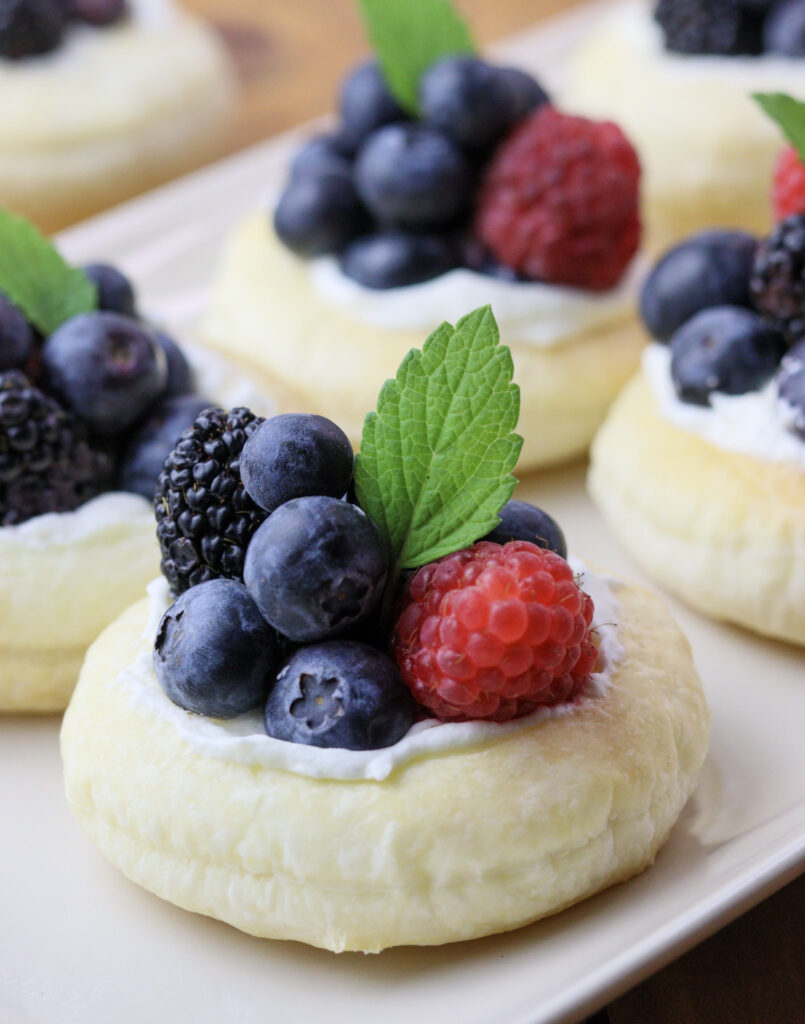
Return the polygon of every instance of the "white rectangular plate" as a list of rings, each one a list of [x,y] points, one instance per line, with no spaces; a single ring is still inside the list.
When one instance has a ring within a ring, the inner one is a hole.
[[[799,873],[805,859],[805,683],[802,653],[703,620],[670,601],[693,645],[713,711],[712,746],[700,787],[654,867],[643,875],[552,919],[513,933],[465,944],[431,949],[399,949],[374,957],[346,954],[339,957],[292,943],[258,941],[215,922],[180,911],[132,885],[104,861],[70,818],[63,799],[56,719],[5,719],[0,727],[0,1020],[9,1024],[136,1024],[174,1020],[219,1024],[293,1020],[297,1024],[549,1024],[576,1019],[626,988]],[[63,237],[64,251],[76,260],[109,258],[134,274],[145,306],[179,329],[187,329],[200,309],[224,232],[280,176],[292,137],[288,136],[251,150],[73,230]],[[525,481],[521,493],[549,509],[565,527],[573,551],[626,576],[642,578],[605,530],[585,493],[583,471],[578,466]],[[590,13],[576,14],[518,38],[505,48],[511,58],[543,70],[556,68]]]

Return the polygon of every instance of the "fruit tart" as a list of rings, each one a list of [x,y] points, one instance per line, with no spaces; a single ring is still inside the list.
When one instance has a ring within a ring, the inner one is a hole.
[[[768,230],[771,223],[765,190],[778,150],[776,133],[750,100],[750,92],[805,91],[805,1],[793,0],[632,0],[608,15],[582,45],[574,60],[566,100],[591,117],[615,117],[634,141],[645,170],[644,207],[648,247],[654,254],[695,232],[713,226],[741,228],[758,234]]]
[[[703,613],[795,644],[805,644],[805,267],[805,215],[794,213],[785,218],[762,240],[734,231],[710,231],[696,235],[667,252],[646,279],[641,304],[645,326],[653,340],[644,353],[642,371],[617,401],[593,445],[589,482],[593,497],[625,547],[660,582]]]
[[[138,317],[132,285],[120,271],[103,263],[78,269],[68,266],[49,242],[27,222],[0,210],[0,606],[0,711],[60,711],[66,706],[87,647],[103,628],[128,606],[159,567],[151,507],[157,474],[178,436],[211,402],[199,393],[198,386],[237,399],[241,378],[216,357],[194,351],[192,366],[176,342]]]
[[[687,643],[657,598],[570,560],[561,528],[542,510],[510,498],[521,440],[515,433],[519,400],[511,361],[488,306],[434,332],[421,351],[411,351],[367,418],[355,466],[346,433],[317,414],[286,414],[242,424],[247,438],[237,465],[206,457],[209,413],[184,434],[160,476],[156,507],[161,536],[172,537],[171,519],[188,507],[222,519],[236,512],[227,495],[235,494],[243,517],[244,572],[190,574],[163,538],[163,577],[92,646],[63,724],[61,741],[68,801],[80,824],[124,874],[163,898],[258,936],[298,940],[328,949],[374,952],[399,944],[436,945],[511,929],[558,911],[650,865],[695,786],[707,745],[708,711]]]
[[[521,422],[524,469],[559,462],[584,454],[611,401],[638,363],[639,331],[633,320],[639,238],[639,164],[631,144],[615,124],[589,121],[557,110],[537,81],[518,69],[491,65],[473,53],[466,27],[456,16],[434,18],[427,40],[427,61],[417,34],[419,4],[367,8],[378,60],[358,66],[342,84],[336,129],[308,140],[295,154],[284,190],[240,223],[225,244],[203,333],[206,341],[257,369],[287,412],[305,408],[334,417],[357,445],[365,410],[411,346],[443,315],[456,320],[469,306],[490,302],[512,355],[524,398]]]
[[[209,27],[175,7],[171,0],[1,0],[0,17],[0,202],[34,219],[44,230],[55,230],[201,164],[219,153],[234,92],[234,78],[222,47]]]

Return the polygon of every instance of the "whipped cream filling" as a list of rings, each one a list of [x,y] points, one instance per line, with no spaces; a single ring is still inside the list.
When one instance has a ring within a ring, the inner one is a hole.
[[[805,80],[805,59],[765,53],[754,56],[726,56],[676,53],[665,48],[662,30],[654,20],[649,3],[633,3],[625,5],[610,17],[609,23],[613,31],[623,35],[633,49],[643,53],[654,66],[673,76],[686,77],[707,77],[746,88],[769,86],[787,87],[790,91],[793,77]]]
[[[155,532],[152,503],[141,496],[127,492],[109,491],[91,499],[71,512],[42,514],[17,525],[0,527],[0,552],[5,544],[32,548],[67,547],[86,541],[119,525],[139,529],[150,524]],[[263,415],[270,415],[276,411],[271,401],[251,383],[247,377],[221,357],[210,351],[182,341],[182,348],[195,371],[198,393],[227,408],[245,406]]]
[[[676,394],[671,374],[671,354],[669,346],[654,342],[645,348],[642,359],[643,370],[650,384],[662,415],[680,428],[699,435],[714,446],[773,462],[791,462],[805,470],[805,443],[787,429],[792,411],[786,403],[780,401],[774,379],[760,390],[736,396],[712,393],[710,406],[700,406],[681,401]]]
[[[637,258],[617,286],[606,292],[591,292],[580,289],[537,282],[505,281],[461,267],[422,283],[384,290],[369,289],[344,275],[335,256],[323,256],[310,260],[309,271],[312,285],[324,299],[353,318],[370,326],[392,330],[429,331],[444,320],[454,323],[470,309],[485,304],[491,305],[502,334],[507,342],[518,341],[542,347],[554,346],[597,328],[603,328],[628,318],[634,308],[635,298],[645,269]]]
[[[171,603],[167,581],[159,577],[149,587],[149,616],[143,635],[145,646],[132,666],[125,669],[111,685],[123,685],[129,688],[134,703],[173,726],[182,740],[200,755],[274,769],[318,779],[380,781],[418,757],[452,753],[472,748],[524,730],[539,722],[573,713],[584,701],[604,694],[611,684],[614,671],[624,656],[617,623],[621,608],[614,591],[618,585],[615,579],[591,572],[580,560],[569,560],[583,587],[595,604],[594,627],[598,631],[602,669],[593,674],[579,702],[539,709],[530,715],[507,723],[482,722],[440,723],[432,719],[416,723],[400,741],[389,747],[368,751],[320,748],[275,739],[266,735],[261,710],[229,720],[217,720],[189,713],[169,700],[160,687],[153,668],[153,644],[162,616]]]

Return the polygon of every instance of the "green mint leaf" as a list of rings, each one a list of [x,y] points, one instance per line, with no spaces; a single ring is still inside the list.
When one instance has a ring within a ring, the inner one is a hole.
[[[499,511],[511,496],[517,481],[512,473],[523,443],[515,431],[519,413],[519,388],[512,382],[513,366],[510,350],[499,342],[499,331],[489,305],[462,318],[454,327],[445,322],[431,334],[421,350],[411,350],[403,360],[395,379],[386,381],[379,396],[377,411],[367,414],[355,470],[355,486],[359,504],[385,534],[396,568],[415,568],[474,543],[497,525]]]
[[[67,264],[50,241],[25,219],[0,208],[0,288],[23,312],[27,318],[44,336],[49,334],[70,317],[97,309],[97,290],[82,271]]]
[[[360,6],[370,39],[389,88],[401,106],[414,115],[418,113],[418,85],[420,76],[438,58],[457,53],[475,53],[475,48],[468,26],[448,0],[360,0]]]
[[[784,93],[753,93],[752,97],[769,117],[779,125],[785,137],[795,148],[801,160],[805,162],[805,104]]]

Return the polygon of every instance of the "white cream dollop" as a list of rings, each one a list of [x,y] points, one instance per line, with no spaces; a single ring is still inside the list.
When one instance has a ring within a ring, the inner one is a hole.
[[[464,268],[455,269],[425,282],[384,290],[366,288],[343,274],[335,257],[325,256],[311,260],[309,271],[312,284],[321,296],[353,318],[370,326],[392,330],[429,331],[444,320],[454,323],[469,310],[490,303],[504,339],[545,347],[555,346],[595,329],[607,327],[630,316],[643,272],[642,263],[636,259],[617,286],[604,293],[536,282],[507,281]]]
[[[661,414],[676,425],[701,437],[717,447],[774,462],[791,462],[805,469],[805,443],[787,429],[790,413],[779,399],[774,379],[759,390],[740,395],[712,393],[710,406],[701,406],[681,401],[676,394],[671,374],[671,354],[669,346],[654,342],[643,351],[643,369],[655,395]]]
[[[403,738],[390,747],[368,751],[318,748],[279,740],[266,735],[261,713],[257,712],[224,721],[191,714],[170,701],[161,689],[154,672],[152,656],[153,641],[161,619],[171,601],[167,584],[161,577],[149,586],[149,617],[143,635],[146,645],[132,665],[123,671],[112,684],[128,686],[134,702],[147,708],[148,712],[170,722],[185,742],[200,754],[225,760],[282,770],[313,778],[340,780],[383,780],[396,770],[420,756],[455,752],[475,747],[557,716],[571,714],[579,705],[575,703],[540,709],[526,717],[503,724],[490,722],[440,723],[431,720],[416,723]],[[592,675],[584,699],[606,693],[616,667],[624,655],[617,623],[621,607],[614,593],[618,581],[589,571],[581,561],[570,559],[574,572],[582,577],[580,585],[592,597],[595,607],[594,625],[598,632],[603,669]]]

